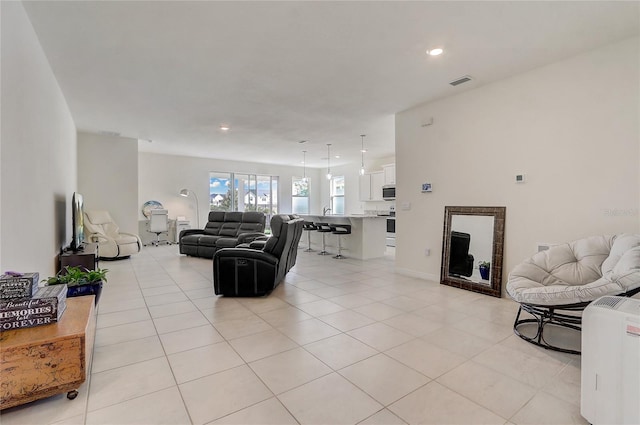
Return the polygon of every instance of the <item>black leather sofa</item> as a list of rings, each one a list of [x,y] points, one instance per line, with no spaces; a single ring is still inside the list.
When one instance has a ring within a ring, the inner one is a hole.
[[[273,216],[270,224],[272,235],[265,241],[261,243],[255,242],[246,247],[227,248],[216,251],[213,258],[214,291],[216,295],[237,296],[260,296],[268,294],[280,283],[287,273],[295,264],[297,256],[298,246],[303,230],[303,219],[282,214]],[[261,250],[250,246],[262,246]]]
[[[215,252],[222,248],[234,247],[240,244],[247,243],[260,236],[264,236],[265,222],[265,214],[261,212],[233,212],[213,211],[208,214],[208,221],[204,229],[188,229],[181,232],[179,238],[179,248],[181,254],[207,258],[212,258]]]

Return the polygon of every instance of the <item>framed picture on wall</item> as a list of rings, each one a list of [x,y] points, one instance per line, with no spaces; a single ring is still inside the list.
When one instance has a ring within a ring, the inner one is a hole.
[[[432,184],[430,183],[423,183],[422,186],[422,192],[431,192],[432,190]]]

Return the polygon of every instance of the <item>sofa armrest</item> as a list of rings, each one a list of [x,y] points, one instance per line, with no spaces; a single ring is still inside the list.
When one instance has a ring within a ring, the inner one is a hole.
[[[89,242],[98,243],[99,247],[99,253],[100,257],[111,258],[118,256],[118,246],[115,240],[105,235],[96,233],[88,235]]]
[[[186,230],[182,230],[179,235],[179,240],[184,236],[195,234],[204,234],[204,230],[202,229],[184,229]]]
[[[253,249],[264,250],[264,248],[266,244],[268,238],[264,238],[266,239],[257,239],[253,241],[248,244],[249,248]]]
[[[259,232],[249,232],[247,233],[240,233],[237,237],[238,243],[249,243],[255,240],[263,238],[268,238],[268,237],[265,233]]]
[[[119,231],[120,235],[125,235],[133,237],[135,237],[137,241],[138,247],[141,248],[142,244],[141,240],[139,236],[139,235],[131,233],[125,232],[120,232]]]
[[[224,248],[217,251],[214,255],[214,264],[217,259],[232,258],[256,260],[260,260],[268,264],[276,266],[280,260],[276,257],[259,249],[243,248]]]

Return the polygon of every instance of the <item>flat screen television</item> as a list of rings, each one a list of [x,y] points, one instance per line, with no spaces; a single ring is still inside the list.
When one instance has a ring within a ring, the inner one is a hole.
[[[84,237],[84,225],[83,202],[83,196],[75,191],[72,197],[72,239],[70,248],[74,251],[79,251],[83,249]]]

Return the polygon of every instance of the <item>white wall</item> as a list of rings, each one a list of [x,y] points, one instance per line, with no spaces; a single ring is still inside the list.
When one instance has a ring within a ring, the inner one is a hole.
[[[138,143],[137,139],[78,132],[78,190],[84,197],[84,210],[107,210],[118,225],[121,231],[138,234],[137,214],[138,192]]]
[[[504,279],[515,265],[534,253],[537,242],[564,242],[591,235],[639,231],[638,207],[639,203],[639,39],[635,38],[615,44],[458,95],[416,107],[396,115],[397,235],[396,266],[399,271],[427,278],[439,279],[444,211],[446,205],[471,206],[506,206]],[[420,184],[429,181],[433,184],[433,193],[420,193]],[[526,184],[514,184],[514,175],[526,173]],[[432,116],[433,126],[421,127],[420,123]],[[425,248],[431,248],[431,256],[425,257]],[[403,203],[410,203],[410,210],[403,209]]]
[[[0,270],[37,271],[43,277],[54,275],[56,266],[55,260],[60,248],[69,244],[71,239],[71,196],[76,187],[76,132],[74,123],[65,100],[33,29],[20,2],[1,2],[1,103],[2,117],[0,155],[1,167],[0,200]]]
[[[267,164],[159,154],[140,152],[138,158],[139,179],[138,210],[137,216],[139,220],[145,219],[140,210],[145,201],[154,200],[161,202],[168,211],[171,219],[177,216],[184,216],[191,221],[191,226],[196,227],[196,219],[195,200],[192,196],[185,198],[177,195],[183,187],[192,190],[196,193],[199,203],[200,229],[206,224],[209,208],[209,172],[231,172],[279,176],[279,213],[291,213],[291,196],[292,176],[302,177],[303,173],[302,167],[291,167]],[[321,208],[319,197],[320,191],[315,183],[321,180],[319,170],[307,168],[307,175],[310,179],[311,200],[311,211],[315,213]]]

